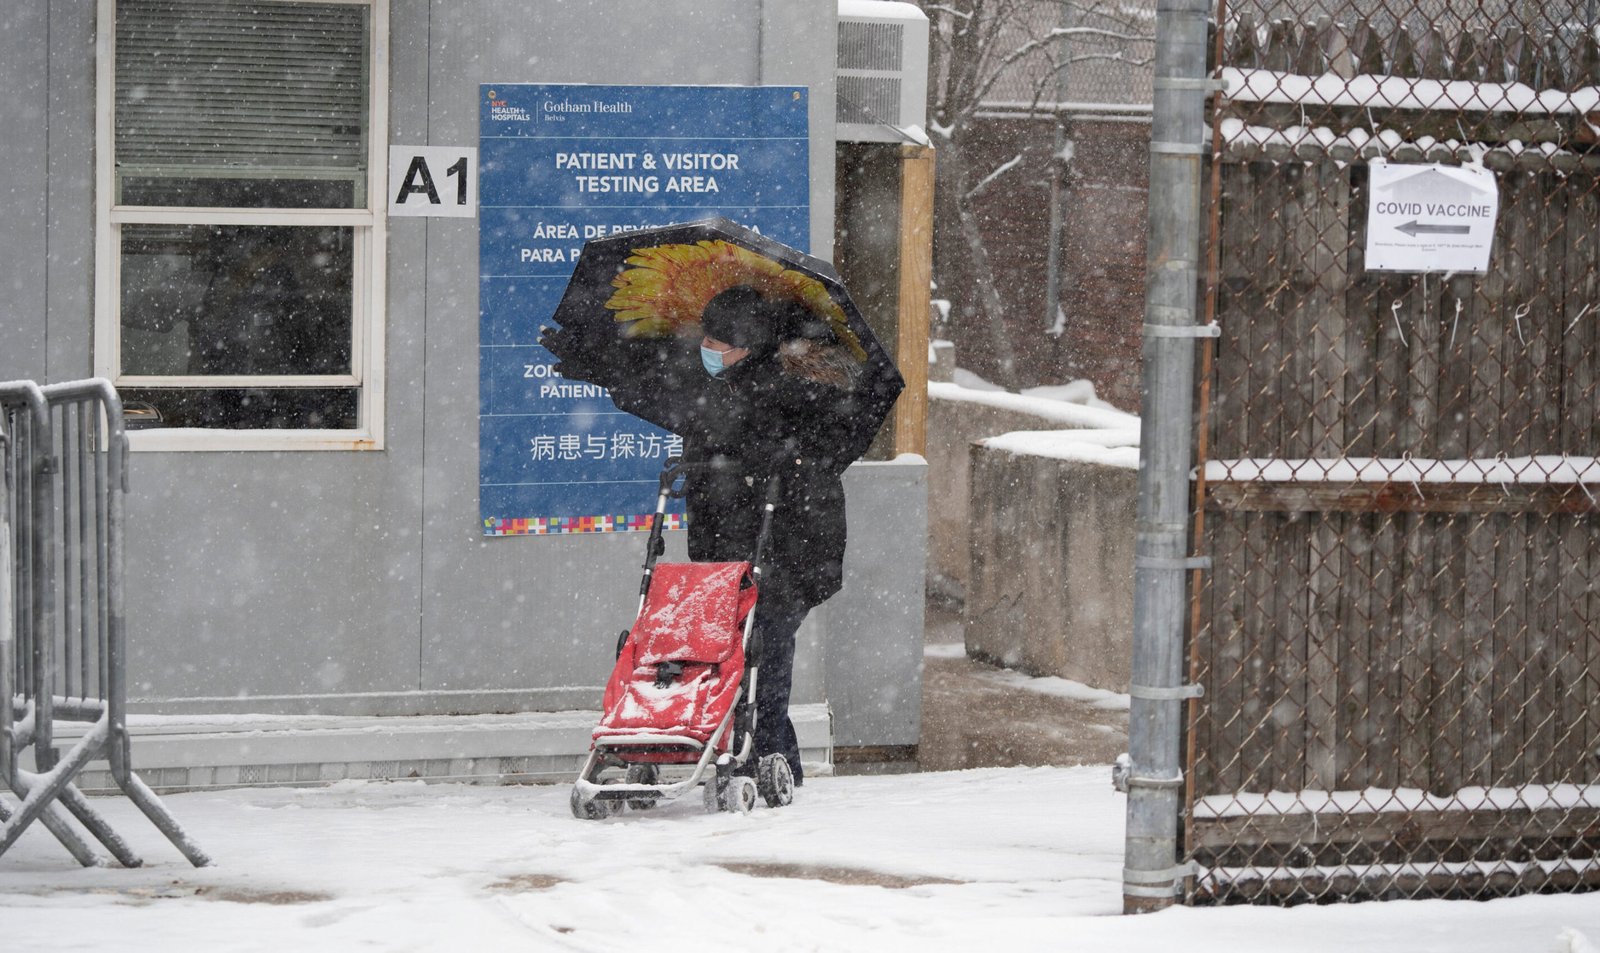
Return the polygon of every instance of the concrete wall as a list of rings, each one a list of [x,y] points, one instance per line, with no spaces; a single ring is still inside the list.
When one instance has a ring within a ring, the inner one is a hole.
[[[127,546],[127,610],[131,642],[130,693],[143,711],[398,714],[552,710],[596,705],[617,631],[632,618],[643,539],[638,534],[490,539],[481,536],[476,507],[478,378],[477,221],[398,218],[389,224],[386,448],[383,452],[135,452],[130,465]],[[826,257],[832,246],[834,2],[751,4],[736,0],[674,0],[625,6],[589,0],[537,5],[498,0],[451,3],[393,0],[391,22],[390,141],[396,144],[476,145],[479,82],[595,82],[631,84],[801,84],[811,88],[812,252]],[[0,115],[7,215],[0,219],[0,379],[66,380],[92,372],[95,4],[16,0],[0,16]],[[831,676],[847,698],[851,664],[831,668],[821,649],[842,632],[853,647],[840,658],[920,641],[920,610],[908,610],[900,590],[921,596],[920,578],[877,570],[883,552],[922,553],[922,463],[866,467],[850,476],[853,573],[868,568],[833,605],[808,623],[797,679],[797,701],[819,701]],[[915,717],[882,729],[902,739]]]
[[[1065,677],[1103,688],[1125,690],[1131,661],[1132,571],[1137,486],[1135,469],[986,448],[984,438],[1017,432],[1112,428],[1136,433],[1137,420],[1124,414],[940,383],[930,386],[928,445],[928,592],[961,606],[968,654],[1022,670]]]
[[[935,395],[929,400],[927,458],[929,468],[928,557],[928,585],[932,593],[958,602],[966,597],[969,572],[968,538],[969,514],[969,446],[981,438],[1014,431],[1054,429],[1060,426],[1043,417],[966,401],[940,399]]]
[[[928,584],[931,594],[958,602],[966,597],[969,574],[969,447],[975,440],[1016,431],[1039,431],[1099,427],[1128,426],[1130,418],[1111,412],[1096,411],[1055,403],[1061,413],[1032,412],[1026,405],[1047,406],[1053,402],[1020,400],[1014,395],[967,391],[939,382],[930,388],[926,458],[929,466],[928,513]],[[960,392],[960,400],[949,396]]]
[[[964,609],[965,642],[968,654],[1036,674],[1060,676],[1100,688],[1127,691],[1130,676],[1137,471],[1127,468],[1020,454],[987,448],[981,440],[970,448],[971,568]]]

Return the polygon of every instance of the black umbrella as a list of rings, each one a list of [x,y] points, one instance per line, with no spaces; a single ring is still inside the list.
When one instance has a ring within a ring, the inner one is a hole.
[[[774,315],[804,315],[769,330],[776,343],[780,372],[839,389],[838,413],[849,415],[850,450],[857,457],[874,438],[904,382],[830,264],[721,217],[618,234],[586,242],[554,319],[560,329],[547,330],[540,342],[556,356],[563,376],[609,386],[621,374],[647,374],[652,385],[672,389],[705,379],[698,355],[701,313],[709,301],[727,289],[750,288],[775,307],[751,309],[749,321],[773,320]]]

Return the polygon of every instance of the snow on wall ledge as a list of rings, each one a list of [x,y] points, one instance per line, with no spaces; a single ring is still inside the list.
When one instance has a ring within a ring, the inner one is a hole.
[[[1090,429],[1122,429],[1131,427],[1136,435],[1141,421],[1137,416],[1120,411],[1094,407],[1048,398],[1031,396],[996,390],[981,390],[950,382],[930,382],[928,386],[929,397],[934,399],[981,404],[1001,409],[1030,414],[1072,426]]]
[[[978,441],[984,448],[1020,455],[1037,456],[1069,461],[1097,464],[1136,470],[1139,463],[1138,428],[1123,429],[1107,429],[1011,432]]]
[[[984,448],[1016,454],[1137,469],[1140,437],[1140,417],[1117,410],[1085,405],[1049,397],[973,388],[946,382],[929,382],[929,394],[932,399],[972,403],[1025,414],[1068,425],[1070,429],[1014,431],[984,438],[978,441]]]

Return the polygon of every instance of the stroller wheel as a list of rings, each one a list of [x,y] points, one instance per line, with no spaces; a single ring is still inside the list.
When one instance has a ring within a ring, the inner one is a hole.
[[[703,801],[705,810],[709,813],[724,811],[742,813],[749,813],[754,806],[757,795],[757,786],[755,780],[746,776],[733,776],[727,779],[711,778],[706,781],[703,791]]]
[[[757,771],[756,783],[760,793],[768,807],[776,808],[792,804],[794,793],[793,774],[787,758],[781,754],[769,754],[760,759]]]
[[[722,798],[724,810],[747,815],[754,807],[758,792],[755,780],[747,776],[734,776],[729,782]]]
[[[600,820],[609,816],[613,812],[607,803],[598,801],[592,798],[584,798],[575,784],[569,798],[569,804],[574,817],[583,820]]]
[[[655,764],[643,763],[629,766],[626,775],[626,783],[631,784],[659,785],[659,769]],[[629,807],[635,810],[647,810],[653,808],[657,802],[655,797],[642,796],[628,799],[627,803]]]
[[[723,792],[727,782],[722,779],[713,776],[707,778],[703,786],[703,802],[704,810],[708,813],[715,813],[723,810]]]

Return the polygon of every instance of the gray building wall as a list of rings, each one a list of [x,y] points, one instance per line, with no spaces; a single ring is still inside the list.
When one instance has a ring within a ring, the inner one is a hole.
[[[144,711],[392,714],[548,710],[596,706],[616,635],[633,614],[644,537],[637,534],[504,538],[481,537],[477,515],[478,221],[400,218],[389,222],[386,449],[380,452],[141,452],[133,455],[127,531],[127,612],[131,643],[130,694]],[[393,0],[390,28],[390,143],[477,146],[478,83],[797,84],[811,88],[812,251],[829,255],[833,223],[834,0],[755,5],[739,0],[662,0],[652,3]],[[0,379],[66,380],[90,375],[93,324],[95,4],[13,0],[0,16],[0,149],[5,213],[0,224]],[[823,647],[868,638],[920,642],[921,556],[914,576],[878,565],[883,553],[923,546],[924,470],[919,462],[858,467],[850,476],[852,549],[849,589],[806,625],[795,701],[819,701],[830,678],[843,687],[856,671],[883,682],[882,665],[842,664],[862,645],[840,649],[833,668]],[[864,720],[894,735],[860,743],[914,743],[916,711]],[[891,622],[857,615],[883,605]],[[915,666],[887,679],[915,682]]]

